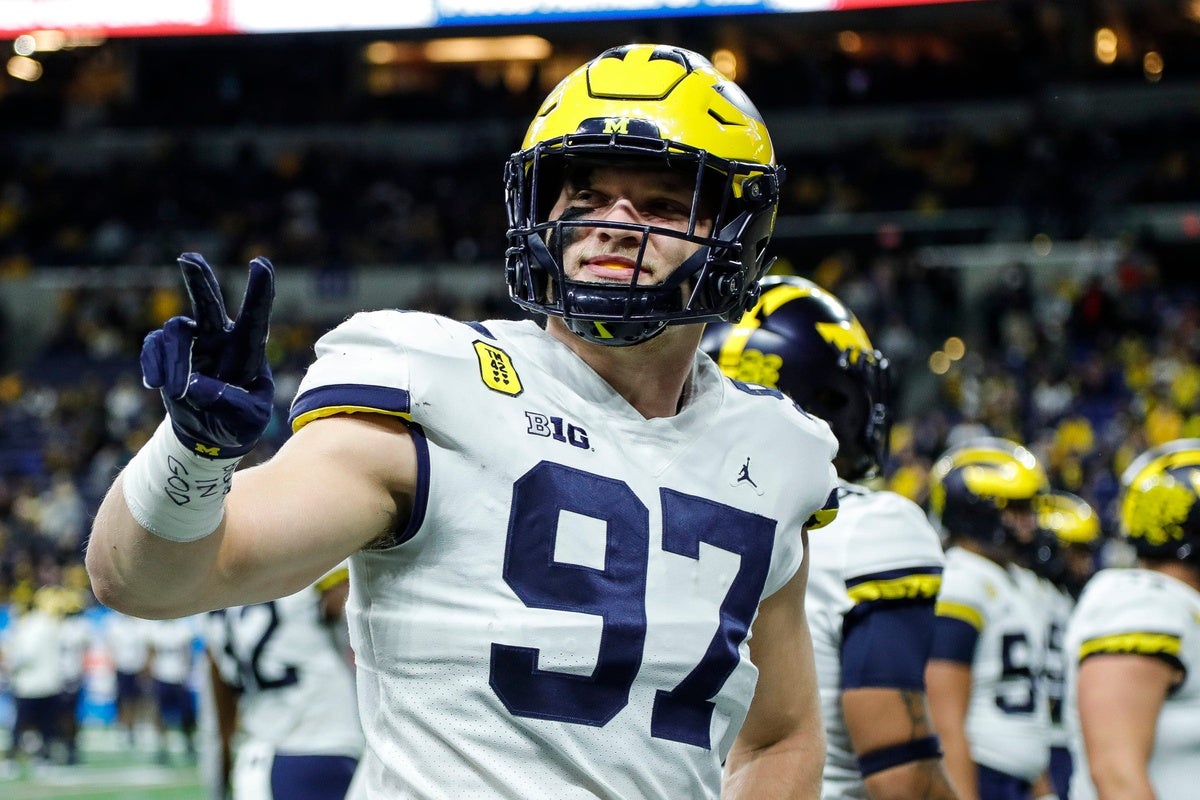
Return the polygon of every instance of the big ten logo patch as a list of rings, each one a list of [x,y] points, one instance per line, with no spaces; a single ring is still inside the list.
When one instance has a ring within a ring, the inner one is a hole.
[[[478,340],[473,343],[479,362],[481,379],[489,389],[514,397],[520,394],[523,390],[519,377],[510,358],[503,350]]]
[[[528,425],[527,433],[536,436],[550,438],[556,441],[567,443],[577,448],[586,449],[590,448],[588,436],[585,430],[559,417],[549,416],[537,412],[525,411]]]

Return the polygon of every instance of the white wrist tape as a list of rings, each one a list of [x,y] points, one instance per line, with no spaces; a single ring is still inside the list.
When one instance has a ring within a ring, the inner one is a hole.
[[[131,460],[123,472],[123,494],[130,513],[140,525],[157,536],[177,542],[195,541],[212,533],[219,525],[224,514],[224,498],[230,489],[233,473],[241,458],[207,459],[191,452],[175,437],[168,417],[158,428],[151,438]]]

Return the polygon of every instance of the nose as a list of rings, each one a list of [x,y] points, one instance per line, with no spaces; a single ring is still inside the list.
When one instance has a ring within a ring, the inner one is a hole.
[[[643,221],[641,215],[635,206],[626,198],[620,198],[593,216],[599,221],[627,223],[641,225]],[[606,242],[616,241],[620,243],[637,245],[644,235],[643,231],[620,228],[597,227],[596,230],[601,241]]]

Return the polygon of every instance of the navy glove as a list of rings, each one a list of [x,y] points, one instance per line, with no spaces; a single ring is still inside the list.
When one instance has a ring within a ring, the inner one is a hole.
[[[145,338],[140,359],[145,386],[159,389],[176,435],[190,451],[211,458],[239,457],[253,448],[267,427],[272,413],[274,386],[265,351],[274,291],[274,268],[265,257],[255,258],[250,264],[249,277],[243,302],[236,321],[228,319],[219,285],[212,269],[198,253],[184,253],[178,260],[192,305],[192,317],[175,316]]]

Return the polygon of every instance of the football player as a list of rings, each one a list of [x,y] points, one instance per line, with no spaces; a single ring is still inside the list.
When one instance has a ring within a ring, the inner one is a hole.
[[[724,798],[816,797],[824,749],[811,646],[803,615],[806,531],[833,515],[835,440],[826,424],[802,413],[778,391],[728,381],[698,349],[704,322],[737,319],[756,302],[782,176],[761,117],[741,90],[695,52],[641,43],[610,49],[566,77],[547,98],[504,171],[509,227],[506,272],[511,298],[546,321],[458,322],[429,314],[383,311],[358,314],[325,335],[291,406],[292,437],[264,464],[233,473],[270,419],[273,389],[264,356],[274,268],[255,259],[237,322],[228,319],[214,273],[196,253],[180,258],[194,317],[173,319],[146,339],[142,360],[145,382],[160,389],[170,417],[123,472],[98,513],[87,557],[94,588],[107,604],[148,617],[256,603],[296,592],[350,556],[349,617],[366,745],[362,785],[369,798],[557,797]]]
[[[1200,761],[1200,599],[1200,439],[1180,439],[1155,447],[1136,458],[1123,473],[1119,514],[1121,533],[1136,548],[1137,568],[1110,568],[1099,571],[1085,587],[1067,628],[1067,719],[1074,762],[1070,800],[1105,798],[1195,798]]]
[[[278,600],[209,612],[206,639],[225,773],[234,800],[340,800],[345,797],[363,747],[352,672],[335,627],[345,625],[343,612],[348,589],[348,568],[342,565],[308,588]],[[227,754],[236,751],[231,777]],[[234,731],[242,733],[235,743]]]
[[[148,665],[149,651],[145,621],[137,619],[110,610],[105,616],[103,632],[105,646],[113,662],[116,682],[117,725],[125,734],[127,745],[131,749],[136,745],[136,726],[145,717],[147,692],[144,683],[145,672]]]
[[[867,798],[954,798],[926,706],[924,672],[933,634],[935,602],[945,561],[939,537],[918,505],[890,491],[873,491],[861,483],[875,476],[883,463],[890,420],[887,402],[887,360],[872,345],[857,317],[835,296],[802,277],[768,277],[759,303],[736,324],[710,324],[700,345],[730,378],[782,390],[803,408],[829,422],[838,442],[838,517],[810,539],[811,563],[805,608],[813,641],[827,742],[822,792],[824,800]]]
[[[1038,502],[1048,489],[1047,475],[1030,450],[1004,439],[979,438],[950,449],[936,461],[931,474],[931,509],[948,536],[947,560],[939,599],[933,648],[927,671],[929,700],[936,729],[942,739],[947,766],[955,788],[964,800],[1021,800],[1045,794],[1049,756],[1047,698],[1040,684],[1048,622],[1034,576],[1017,564],[1019,552],[1035,537]]]
[[[1047,698],[1050,723],[1050,756],[1049,775],[1056,795],[1061,798],[1068,797],[1072,761],[1069,748],[1069,738],[1063,717],[1063,703],[1065,684],[1065,657],[1063,639],[1077,597],[1095,570],[1096,558],[1101,539],[1100,517],[1085,500],[1069,492],[1053,489],[1042,498],[1038,512],[1039,530],[1049,535],[1035,542],[1035,552],[1031,554],[1032,570],[1042,578],[1036,590],[1042,593],[1049,622],[1046,634],[1046,651],[1042,678]]]
[[[191,761],[196,759],[195,735],[197,724],[196,700],[191,689],[191,681],[198,643],[200,639],[199,620],[193,617],[152,621],[146,628],[149,650],[149,671],[153,684],[156,703],[155,724],[157,736],[157,761],[162,765],[170,764],[168,736],[169,729],[177,725],[183,737],[187,759]]]

